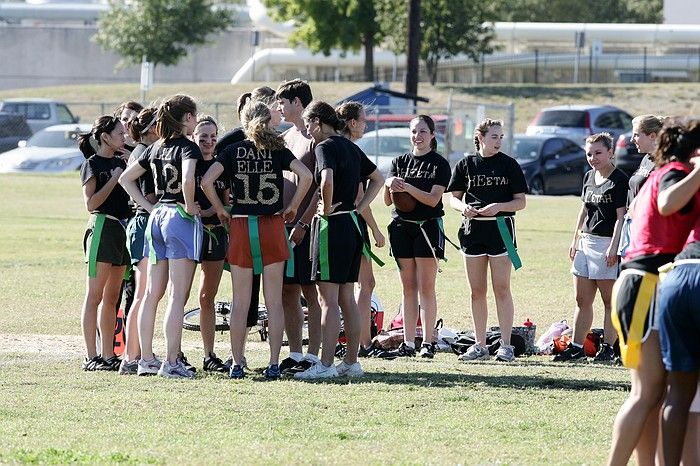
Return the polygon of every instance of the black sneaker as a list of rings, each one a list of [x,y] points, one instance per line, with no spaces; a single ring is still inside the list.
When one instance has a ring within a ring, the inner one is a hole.
[[[286,375],[293,376],[295,373],[304,372],[315,363],[305,358],[303,359],[294,366],[282,372]]]
[[[416,352],[415,348],[409,347],[404,341],[399,347],[397,351],[397,355],[400,357],[414,357],[416,356]]]
[[[377,354],[385,351],[378,347],[374,341],[369,347],[365,347],[361,344],[358,353],[358,357],[364,358],[377,357]]]
[[[571,361],[575,361],[586,360],[585,352],[583,347],[577,347],[570,342],[566,349],[553,357],[552,361],[556,362]]]
[[[300,362],[290,357],[286,357],[279,365],[279,368],[281,372],[285,372],[294,367]]]
[[[178,354],[178,359],[184,366],[189,372],[196,373],[196,368],[188,362],[186,357],[182,351],[181,350]]]
[[[82,364],[82,371],[94,371],[98,370],[98,366],[102,367],[104,365],[104,361],[99,355],[90,359],[86,358]]]
[[[102,359],[101,363],[98,363],[96,370],[105,371],[118,371],[121,364],[121,359],[115,355],[107,359],[100,358]]]
[[[230,369],[230,366],[228,366],[219,358],[215,354],[211,354],[206,358],[204,358],[203,363],[203,369],[205,372],[209,372],[228,373]]]
[[[420,349],[419,354],[422,358],[426,358],[433,359],[435,354],[435,347],[433,343],[423,343]]]
[[[613,348],[610,344],[603,343],[600,348],[593,360],[593,362],[600,363],[611,364],[615,364],[617,356],[616,355]]]

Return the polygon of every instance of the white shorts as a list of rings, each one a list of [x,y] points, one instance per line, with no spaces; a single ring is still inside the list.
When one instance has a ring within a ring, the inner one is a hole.
[[[570,272],[575,275],[593,280],[614,280],[618,277],[619,271],[619,261],[612,267],[607,266],[605,254],[613,238],[587,234],[581,234],[578,245]]]
[[[690,414],[691,413],[696,413],[700,414],[700,382],[699,382],[695,397],[694,398],[689,409]]]

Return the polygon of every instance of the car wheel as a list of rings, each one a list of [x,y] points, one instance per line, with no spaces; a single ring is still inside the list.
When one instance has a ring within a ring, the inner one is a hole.
[[[541,177],[537,176],[532,179],[532,180],[530,184],[530,194],[537,195],[541,195],[545,194],[545,189],[543,181]]]

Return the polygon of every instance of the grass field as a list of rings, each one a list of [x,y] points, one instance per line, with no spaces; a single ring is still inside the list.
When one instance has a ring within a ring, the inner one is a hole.
[[[121,377],[113,373],[84,373],[80,371],[81,345],[79,318],[85,271],[80,243],[86,218],[77,174],[60,176],[0,175],[0,239],[0,417],[0,463],[149,463],[222,464],[226,463],[399,464],[603,464],[608,452],[613,418],[629,389],[629,376],[624,369],[590,364],[556,365],[544,357],[521,358],[510,364],[488,362],[469,365],[458,363],[453,355],[440,352],[434,361],[366,361],[367,376],[361,381],[320,383],[289,381],[266,383],[258,375],[239,382],[209,375],[192,381],[168,381],[157,378]],[[516,324],[530,318],[543,332],[552,322],[572,316],[573,301],[567,249],[579,201],[574,197],[528,197],[528,209],[518,214],[518,239],[524,266],[513,278]],[[468,290],[459,254],[452,249],[437,282],[439,313],[449,328],[470,329]],[[398,309],[400,290],[396,269],[385,250],[378,251],[388,265],[377,272],[377,290],[389,319]],[[267,346],[250,335],[249,360],[252,367],[264,366]],[[202,360],[200,335],[185,331],[183,344],[192,361]],[[459,216],[449,211],[445,222],[447,233],[455,239]],[[375,202],[376,217],[384,227],[389,221],[389,210]],[[217,334],[217,350],[226,355],[228,335]],[[225,275],[219,297],[229,296],[230,286]],[[155,350],[162,354],[164,345],[159,332]],[[601,326],[599,302],[595,326]],[[492,302],[490,323],[496,324]]]

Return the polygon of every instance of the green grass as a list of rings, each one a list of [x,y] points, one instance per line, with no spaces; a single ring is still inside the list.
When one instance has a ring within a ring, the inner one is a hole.
[[[570,464],[602,464],[606,458],[614,415],[629,391],[629,378],[625,369],[586,364],[566,366],[550,363],[546,357],[524,357],[512,364],[480,363],[469,365],[458,363],[453,355],[439,353],[434,361],[368,361],[363,364],[368,375],[363,381],[319,383],[284,381],[266,384],[258,373],[241,382],[210,376],[184,382],[80,372],[81,351],[79,319],[85,276],[81,241],[86,220],[77,173],[62,176],[0,175],[0,235],[3,239],[0,251],[0,421],[0,463],[82,464],[109,463],[215,464],[219,463],[470,464],[542,464],[554,461]],[[573,302],[567,250],[579,200],[574,197],[528,197],[528,209],[518,214],[518,239],[524,267],[513,276],[516,324],[530,317],[542,331],[553,321],[572,317]],[[439,312],[448,327],[470,329],[468,288],[459,254],[451,249],[437,284]],[[390,319],[398,307],[400,292],[397,269],[384,248],[379,254],[388,264],[377,272],[377,289]],[[251,367],[264,367],[268,348],[251,335],[248,352]],[[183,344],[193,362],[201,359],[200,335],[185,331]],[[448,211],[445,224],[449,235],[455,239],[459,216]],[[389,210],[375,201],[375,212],[381,226],[388,224]],[[219,353],[227,354],[227,334],[216,334]],[[219,298],[228,297],[231,287],[225,274]],[[162,334],[157,335],[156,351],[163,353]],[[40,351],[25,342],[46,341]],[[497,325],[492,299],[490,324]],[[595,325],[601,326],[600,304]]]

